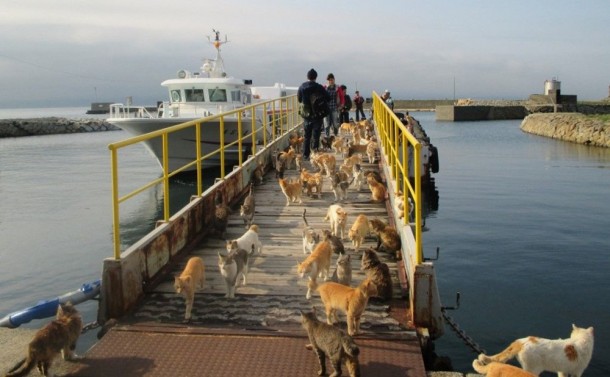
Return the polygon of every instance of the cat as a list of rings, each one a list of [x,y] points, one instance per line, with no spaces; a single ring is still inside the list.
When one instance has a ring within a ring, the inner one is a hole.
[[[473,369],[479,373],[484,375],[488,377],[535,377],[535,375],[522,369],[509,364],[500,363],[496,362],[492,362],[486,365],[481,363],[479,360],[475,359],[472,364]]]
[[[218,264],[220,272],[224,279],[226,284],[227,292],[224,298],[235,298],[235,289],[238,283],[239,276],[242,275],[243,279],[243,286],[247,285],[248,261],[248,252],[244,248],[230,251],[227,256],[225,256],[218,252],[219,259]]]
[[[405,213],[404,202],[405,197],[401,191],[396,191],[395,194],[395,202],[394,209],[397,214],[399,219],[404,218],[404,211]],[[409,220],[411,218],[414,208],[413,202],[411,198],[407,197],[408,208],[406,210]]]
[[[333,135],[331,135],[327,137],[325,136],[321,136],[320,141],[320,145],[323,150],[331,150],[332,144],[334,142],[335,136]]]
[[[376,250],[379,251],[384,251],[390,253],[395,253],[396,260],[402,260],[401,246],[401,239],[397,231],[394,227],[389,225],[378,219],[372,219],[370,223],[372,231],[377,235],[378,240]]]
[[[176,293],[183,296],[186,302],[186,309],[184,319],[187,323],[191,318],[191,313],[194,301],[195,291],[198,287],[200,290],[204,288],[205,274],[205,267],[203,261],[200,257],[191,257],[188,261],[183,271],[179,276],[175,276],[174,282],[174,286]]]
[[[346,211],[338,204],[330,205],[326,215],[324,219],[326,221],[330,221],[330,229],[333,235],[338,236],[340,232],[340,238],[343,239],[346,232],[347,219],[348,215]]]
[[[371,177],[376,181],[380,183],[384,183],[383,182],[381,175],[380,176],[379,172],[373,170],[369,170],[363,173],[366,179],[366,180],[368,184],[368,178]]]
[[[371,281],[375,283],[377,290],[377,294],[374,296],[379,298],[383,301],[391,300],[393,296],[393,285],[390,271],[388,265],[385,263],[381,262],[376,252],[371,248],[364,250],[361,262],[361,269]]]
[[[279,155],[279,151],[276,157],[275,162],[276,178],[281,179],[279,178],[284,178],[284,176],[286,168],[286,161],[279,158],[280,154]]]
[[[351,256],[348,254],[340,254],[337,259],[335,272],[331,278],[331,281],[336,282],[343,285],[349,286],[351,285],[352,277]]]
[[[320,236],[318,232],[312,227],[308,223],[306,219],[306,209],[304,209],[302,216],[305,225],[302,232],[303,248],[303,253],[306,254],[313,252],[314,248],[319,241],[320,243]]]
[[[371,201],[374,203],[380,203],[384,201],[386,196],[386,189],[384,185],[371,176],[367,176],[367,182],[371,191]]]
[[[262,256],[263,246],[259,238],[259,228],[257,224],[253,224],[242,236],[237,239],[231,240],[226,242],[226,248],[228,252],[230,252],[236,249],[243,249],[248,251],[252,254],[256,253]]]
[[[263,161],[258,161],[256,168],[253,170],[252,177],[252,181],[261,186],[264,182],[265,165]]]
[[[296,155],[295,160],[296,167],[298,171],[301,171],[303,168],[303,159],[304,159],[302,154],[300,153]]]
[[[366,151],[367,156],[370,164],[374,164],[376,161],[376,152],[378,148],[378,146],[377,142],[373,140],[369,140],[367,144]]]
[[[335,172],[335,173],[331,175],[331,187],[333,192],[335,196],[335,202],[341,202],[347,199],[347,191],[352,182],[353,182],[354,178],[349,181],[340,179],[342,178],[339,172]]]
[[[325,307],[325,311],[327,316],[327,323],[332,324],[338,320],[336,310],[340,310],[346,314],[347,318],[347,326],[348,334],[353,336],[360,332],[360,326],[361,316],[365,309],[368,302],[369,297],[377,294],[376,286],[370,279],[366,278],[358,287],[353,288],[334,282],[327,282],[319,286],[317,290]]]
[[[289,182],[285,179],[281,178],[278,181],[281,189],[286,198],[286,206],[289,206],[291,202],[296,202],[297,200],[300,205],[302,202],[301,196],[302,190],[302,185],[300,179],[293,182]]]
[[[353,338],[334,326],[322,322],[318,319],[315,309],[311,312],[305,312],[301,311],[301,319],[302,327],[306,330],[310,343],[311,347],[317,355],[320,367],[318,374],[321,376],[326,375],[326,355],[330,360],[334,370],[330,377],[337,377],[342,375],[342,363],[346,364],[350,377],[360,377],[360,370],[358,356],[360,351]]]
[[[331,146],[333,151],[337,154],[340,154],[343,148],[347,143],[347,140],[344,138],[336,138],[333,142]]]
[[[329,153],[321,153],[315,152],[317,153],[312,153],[311,157],[311,161],[312,165],[316,167],[320,172],[324,172],[329,178],[335,170],[336,164],[336,159],[334,155]]]
[[[357,253],[366,236],[369,234],[370,230],[369,222],[367,216],[363,214],[359,214],[354,223],[350,229],[348,233],[348,237],[352,240],[352,243]]]
[[[277,160],[283,165],[284,165],[285,169],[290,169],[292,163],[296,157],[296,149],[292,146],[290,146],[287,151],[280,152],[277,156]]]
[[[243,203],[240,208],[240,215],[243,219],[245,228],[249,229],[252,224],[255,212],[255,199],[253,193],[253,183],[251,183],[249,193],[247,197],[245,198]]]
[[[537,376],[544,371],[557,372],[558,376],[575,376],[580,377],[588,365],[592,357],[594,342],[594,332],[593,327],[585,328],[576,327],[573,323],[570,339],[547,339],[531,336],[515,340],[510,346],[498,354],[491,356],[480,354],[477,360],[484,365],[493,361],[503,363],[516,357],[523,369]]]
[[[328,280],[332,254],[332,249],[330,243],[327,241],[323,241],[316,245],[316,246],[312,253],[301,263],[297,263],[297,273],[303,278],[308,275],[308,289],[305,297],[310,300],[312,292],[317,286],[317,280],[318,276],[322,277],[326,280]]]
[[[352,169],[352,174],[354,182],[354,186],[355,186],[357,191],[361,191],[361,188],[365,181],[364,170],[363,172],[362,168],[360,164],[355,164]]]
[[[228,223],[228,219],[231,212],[230,208],[225,204],[221,190],[217,190],[215,194],[215,211],[212,226],[213,231],[219,235],[221,239],[225,239],[226,235],[226,231]]]
[[[36,366],[41,375],[48,376],[50,367],[55,357],[61,353],[64,360],[74,360],[80,358],[74,354],[77,341],[82,331],[83,323],[80,314],[69,301],[68,303],[59,305],[56,314],[56,319],[47,324],[36,332],[32,340],[28,346],[28,352],[26,358],[17,363],[6,375],[11,377],[22,376],[26,376]]]
[[[337,236],[333,235],[331,231],[325,229],[325,230],[322,231],[323,237],[323,239],[329,242],[331,246],[333,252],[340,255],[345,254],[345,250],[344,245],[340,238]]]
[[[345,165],[348,169],[348,171],[351,171],[354,165],[357,164],[361,164],[362,162],[362,156],[360,153],[356,153],[351,156],[352,157],[345,158],[343,165]]]
[[[318,198],[322,198],[323,176],[320,172],[314,174],[310,174],[306,180],[302,180],[303,182],[303,187],[306,191],[307,196],[312,197],[314,192]]]

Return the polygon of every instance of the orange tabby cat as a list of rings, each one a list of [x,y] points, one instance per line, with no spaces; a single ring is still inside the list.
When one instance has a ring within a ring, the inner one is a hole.
[[[481,363],[479,360],[475,359],[472,364],[473,368],[479,373],[484,375],[488,377],[535,377],[535,375],[520,368],[507,364],[496,362],[492,362],[486,365]]]
[[[366,278],[358,287],[352,288],[338,283],[330,282],[325,283],[317,288],[325,308],[328,324],[332,324],[338,320],[336,310],[340,310],[346,314],[348,334],[352,336],[359,332],[361,316],[365,309],[368,302],[369,297],[377,294],[376,286],[370,279]]]
[[[309,279],[308,284],[308,289],[305,297],[310,300],[312,291],[317,287],[317,276],[323,277],[326,281],[329,277],[329,272],[331,264],[332,248],[330,242],[326,241],[318,243],[311,254],[301,263],[297,263],[297,273],[302,277],[308,276]]]
[[[284,151],[279,153],[277,157],[277,160],[283,164],[285,168],[285,169],[289,169],[291,166],[296,157],[296,149],[292,146],[290,146],[288,151]]]
[[[188,261],[183,271],[180,275],[175,277],[174,287],[177,293],[181,295],[185,298],[186,302],[185,321],[189,321],[191,318],[191,313],[194,301],[195,290],[198,288],[203,290],[205,278],[205,269],[203,261],[200,257],[191,257]]]
[[[302,185],[300,179],[296,181],[292,182],[288,182],[287,179],[281,178],[278,180],[282,191],[286,198],[287,199],[286,206],[289,206],[291,201],[295,203],[298,199],[298,203],[302,203],[301,195],[302,191]]]
[[[373,176],[369,175],[367,178],[367,182],[371,191],[371,199],[373,203],[379,203],[384,201],[386,196],[386,189],[384,185],[376,180]]]
[[[378,148],[378,146],[377,142],[373,140],[369,140],[368,145],[367,143],[366,151],[368,158],[369,163],[375,163],[376,152]]]
[[[319,153],[315,152],[317,153],[312,153],[311,157],[311,161],[314,166],[319,170],[325,172],[328,177],[335,171],[336,163],[336,159],[334,155],[329,153]]]
[[[368,234],[370,232],[370,228],[368,219],[365,214],[361,214],[357,216],[357,217],[354,223],[350,229],[348,235],[351,240],[356,252],[358,251],[364,239]]]

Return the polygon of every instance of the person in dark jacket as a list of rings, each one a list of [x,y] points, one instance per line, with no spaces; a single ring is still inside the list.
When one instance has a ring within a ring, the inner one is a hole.
[[[317,150],[319,147],[320,139],[323,126],[323,118],[318,118],[314,116],[303,116],[304,124],[303,161],[309,161],[310,157],[311,149]],[[323,93],[327,98],[328,102],[328,94],[323,86],[316,82],[317,76],[317,72],[312,68],[307,73],[307,77],[308,81],[304,82],[298,89],[297,94],[297,99],[299,103],[309,104],[311,94],[315,92]]]

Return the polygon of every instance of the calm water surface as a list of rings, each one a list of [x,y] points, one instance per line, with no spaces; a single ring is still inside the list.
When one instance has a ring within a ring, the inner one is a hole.
[[[595,327],[595,355],[585,376],[610,376],[610,320],[610,287],[606,278],[610,265],[610,242],[607,237],[610,214],[610,150],[583,146],[525,134],[519,130],[520,121],[468,122],[436,122],[434,113],[415,113],[439,151],[441,171],[436,175],[436,187],[440,196],[438,209],[427,216],[424,243],[425,256],[434,257],[436,246],[441,248],[440,259],[435,262],[443,305],[454,306],[456,291],[462,294],[461,307],[450,313],[465,332],[490,353],[498,352],[515,339],[529,334],[552,338],[568,337],[572,324]],[[110,199],[110,165],[107,144],[127,137],[122,131],[99,133],[0,139],[0,316],[78,288],[83,283],[100,278],[102,259],[112,256],[112,233]],[[155,189],[122,209],[123,240],[127,245],[145,234],[161,216],[162,193]],[[129,189],[157,177],[159,172],[156,162],[142,147],[127,150],[120,163],[123,174],[120,179]],[[471,362],[476,356],[447,326],[445,335],[435,343],[438,355],[450,356],[456,370],[471,371]],[[195,190],[193,182],[174,182],[173,208],[185,203]],[[88,323],[96,318],[96,302],[78,305]],[[80,353],[92,344],[94,337],[89,335],[79,343]],[[86,109],[70,109],[69,114],[80,118]],[[24,326],[36,328],[44,321],[34,321]],[[0,118],[17,117],[5,115],[8,110],[0,110]],[[42,110],[31,117],[49,115]],[[62,116],[60,108],[51,115]]]

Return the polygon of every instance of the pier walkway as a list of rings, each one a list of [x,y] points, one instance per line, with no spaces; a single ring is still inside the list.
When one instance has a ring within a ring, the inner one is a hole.
[[[319,295],[315,292],[311,300],[306,300],[307,280],[297,275],[296,264],[306,258],[302,249],[303,209],[307,209],[307,222],[318,231],[329,228],[329,223],[323,220],[329,206],[334,203],[334,195],[330,189],[330,180],[326,178],[321,198],[303,196],[303,204],[293,203],[288,207],[273,170],[267,173],[262,184],[254,186],[256,206],[254,222],[258,227],[264,253],[251,258],[247,286],[237,286],[235,299],[225,299],[226,288],[218,268],[218,251],[225,252],[225,241],[209,236],[183,254],[158,285],[148,290],[143,301],[136,311],[124,318],[87,352],[86,357],[69,371],[68,376],[136,375],[141,376],[217,376],[223,375],[317,376],[318,364],[316,355],[305,347],[309,342],[300,322],[300,310],[308,311],[316,305],[319,319],[325,321],[325,316]],[[354,338],[361,350],[359,359],[363,376],[426,376],[418,338],[414,330],[408,326],[408,292],[403,271],[390,255],[380,254],[381,259],[389,265],[394,283],[394,299],[389,302],[370,300],[362,319],[361,333]],[[182,324],[185,306],[184,299],[174,292],[173,275],[179,274],[188,258],[193,255],[202,257],[206,267],[205,289],[197,293],[190,323]],[[388,202],[373,204],[368,186],[363,184],[359,191],[350,186],[347,199],[340,204],[348,213],[348,230],[358,214],[365,214],[369,219],[378,218],[389,221]],[[351,256],[353,275],[352,286],[359,284],[365,277],[360,268],[362,249],[376,246],[376,238],[367,239],[357,254],[348,238],[343,240],[346,250]],[[246,231],[238,208],[234,208],[225,238],[234,240]],[[367,164],[364,156],[363,170],[379,170],[377,164]],[[295,168],[286,171],[286,178],[299,176]],[[346,329],[344,314],[340,313],[340,327]],[[331,274],[335,268],[337,256],[333,255]],[[332,372],[332,367],[327,360],[327,369]],[[343,376],[348,374],[343,366]]]

